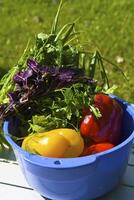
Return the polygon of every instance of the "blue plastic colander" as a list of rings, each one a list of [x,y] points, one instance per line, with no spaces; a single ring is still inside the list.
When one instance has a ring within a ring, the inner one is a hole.
[[[31,154],[24,150],[13,141],[10,134],[17,130],[17,126],[14,120],[4,122],[4,133],[5,137],[13,149],[20,166],[25,177],[29,185],[35,190],[43,196],[50,199],[55,200],[89,200],[94,199],[110,191],[119,184],[122,178],[126,168],[130,151],[134,136],[134,107],[126,102],[122,100],[117,97],[113,96],[122,106],[124,111],[122,131],[122,137],[119,145],[111,149],[104,152],[88,156],[75,158],[61,158],[63,159],[55,158],[49,158]]]

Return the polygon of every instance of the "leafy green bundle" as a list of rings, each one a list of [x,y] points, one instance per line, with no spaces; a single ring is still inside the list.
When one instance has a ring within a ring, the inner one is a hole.
[[[24,130],[25,124],[28,124],[28,128],[29,132],[39,132],[61,127],[72,127],[78,130],[81,117],[82,117],[82,108],[89,106],[96,117],[100,117],[100,112],[92,106],[92,102],[94,94],[99,91],[108,91],[109,87],[109,83],[103,61],[109,62],[108,60],[103,58],[98,51],[92,53],[84,50],[79,41],[78,34],[75,29],[75,22],[66,24],[58,31],[58,23],[59,15],[63,4],[62,0],[61,1],[51,29],[50,34],[39,33],[36,38],[34,46],[30,49],[28,44],[16,66],[12,67],[9,71],[0,81],[0,112],[1,120],[11,116],[17,116],[22,122]],[[99,69],[99,81],[95,80],[96,73]]]

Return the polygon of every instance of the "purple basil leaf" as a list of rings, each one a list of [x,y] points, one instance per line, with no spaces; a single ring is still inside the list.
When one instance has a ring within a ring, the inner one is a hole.
[[[30,69],[27,70],[23,72],[20,72],[16,74],[15,75],[13,78],[14,82],[18,83],[21,82],[25,81],[30,77],[33,75],[33,71]]]
[[[39,71],[39,65],[36,61],[32,59],[28,59],[27,62],[27,66],[35,72],[38,73]]]
[[[15,91],[13,92],[9,92],[8,95],[10,103],[14,103],[14,102],[18,101],[18,97],[19,91]]]
[[[56,89],[59,89],[64,87],[68,87],[74,83],[82,83],[91,85],[95,85],[96,81],[88,79],[85,75],[84,70],[76,68],[66,67],[62,67],[52,66],[50,67],[38,64],[35,60],[29,59],[27,61],[27,70],[19,72],[20,73],[15,74],[14,78],[13,79],[16,84],[16,88],[15,91],[11,92],[8,94],[10,102],[2,107],[1,105],[0,110],[0,116],[5,116],[5,117],[12,114],[13,116],[16,112],[16,109],[20,112],[26,113],[30,111],[34,110],[34,102],[37,101],[40,96],[42,96],[45,98]]]

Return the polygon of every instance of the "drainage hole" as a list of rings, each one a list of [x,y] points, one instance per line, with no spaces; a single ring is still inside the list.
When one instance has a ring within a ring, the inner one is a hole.
[[[55,163],[53,164],[59,165],[62,163],[58,160],[57,160],[53,162]]]

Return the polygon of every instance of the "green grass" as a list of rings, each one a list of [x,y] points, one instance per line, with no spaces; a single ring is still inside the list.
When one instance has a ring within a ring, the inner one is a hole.
[[[67,0],[65,5],[61,13],[60,24],[62,25],[68,22],[71,22],[80,17],[79,21],[77,23],[77,30],[81,31],[80,37],[82,44],[86,42],[91,50],[99,49],[102,55],[103,55],[111,61],[116,63],[116,57],[120,56],[124,58],[124,62],[119,65],[128,77],[128,81],[125,81],[121,74],[116,71],[112,66],[107,66],[107,70],[112,84],[117,84],[118,88],[114,93],[130,102],[134,102],[134,81],[133,77],[134,73],[134,57],[133,53],[134,49],[134,41],[133,37],[134,29],[133,22],[134,4],[134,0],[93,0],[95,1],[89,0],[80,1],[78,0]],[[43,32],[41,31],[48,33],[49,31],[58,6],[59,1],[53,0],[13,0],[15,1],[7,0],[0,0],[0,68],[1,76],[11,67],[15,64],[21,55],[27,43],[30,38],[32,43],[36,33]]]

